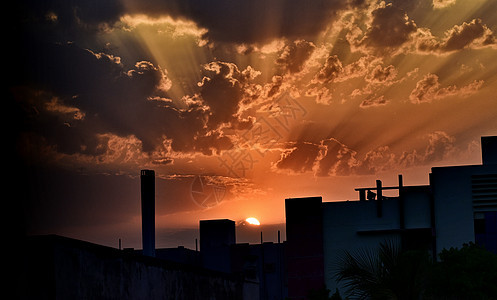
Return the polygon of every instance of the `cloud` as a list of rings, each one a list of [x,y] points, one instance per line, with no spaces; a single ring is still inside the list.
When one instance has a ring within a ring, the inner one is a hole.
[[[389,101],[386,100],[384,96],[385,95],[381,95],[376,97],[372,96],[367,97],[366,99],[361,102],[360,107],[363,108],[367,108],[371,107],[382,106],[387,105]]]
[[[436,100],[455,95],[463,96],[467,96],[472,94],[476,92],[480,89],[484,82],[476,80],[469,84],[465,86],[459,88],[455,85],[447,87],[441,87],[438,76],[432,73],[425,75],[422,79],[417,82],[415,89],[413,89],[409,97],[410,101],[415,104],[424,103],[428,103]]]
[[[464,22],[462,25],[455,25],[452,29],[448,31],[446,39],[442,47],[444,51],[448,51],[459,50],[472,44],[484,46],[496,43],[493,34],[487,26],[482,23],[481,19],[474,19],[469,23]]]
[[[390,86],[403,80],[396,80],[398,72],[396,68],[392,65],[384,67],[381,61],[373,61],[369,67],[367,72],[364,78],[366,83],[362,90],[357,89],[353,91],[352,95],[357,96],[366,95],[366,98],[361,102],[360,107],[365,108],[381,106],[387,105],[389,102],[381,92]]]
[[[315,76],[314,81],[317,82],[324,84],[327,83],[334,81],[344,70],[342,64],[337,55],[329,55],[326,60],[324,65],[323,66],[317,73]]]
[[[355,163],[355,154],[357,153],[335,139],[331,138],[323,140],[319,143],[301,142],[294,143],[290,149],[282,152],[280,159],[275,165],[276,169],[282,170],[283,169],[289,170],[294,173],[301,173],[312,172],[317,176],[328,176],[338,174],[349,174],[353,168]]]
[[[298,40],[290,44],[285,47],[276,62],[279,65],[286,71],[290,73],[295,73],[299,72],[303,69],[304,65],[314,51],[316,47],[312,42],[302,40]]]
[[[325,29],[327,25],[334,21],[339,11],[351,6],[350,1],[340,0],[327,1],[323,0],[317,0],[310,3],[303,3],[298,1],[286,0],[267,1],[261,0],[242,0],[234,2],[227,0],[204,1],[200,0],[179,0],[175,1],[148,1],[144,3],[140,1],[129,1],[129,9],[138,12],[150,14],[168,14],[174,17],[182,17],[192,20],[202,27],[208,30],[206,35],[211,40],[222,42],[249,43],[266,43],[276,38],[301,39],[307,39],[315,36]]]
[[[450,136],[446,133],[442,131],[436,131],[436,132],[429,134],[429,143],[425,150],[425,154],[423,160],[425,162],[431,162],[441,160],[452,153],[455,148],[454,146],[455,138]]]
[[[396,168],[396,158],[395,154],[391,152],[390,148],[387,146],[382,146],[375,149],[368,151],[358,167],[356,172],[360,174],[373,174],[384,171]]]
[[[193,21],[188,20],[174,19],[170,16],[166,15],[158,17],[151,17],[147,15],[141,14],[132,15],[126,14],[120,18],[124,30],[129,31],[143,24],[156,27],[159,33],[170,32],[173,37],[193,36],[198,39],[202,38],[207,32],[207,30],[203,28],[199,28]]]
[[[128,141],[131,148],[138,140],[144,153],[151,156],[156,163],[172,163],[173,152],[212,154],[233,147],[230,137],[224,134],[223,128],[244,129],[252,123],[251,118],[240,116],[246,106],[259,97],[261,88],[251,83],[260,73],[249,66],[241,70],[233,63],[214,61],[204,65],[204,78],[198,83],[197,94],[184,95],[182,100],[171,101],[168,94],[174,84],[186,84],[171,81],[166,70],[149,60],[123,62],[120,57],[108,53],[81,48],[80,43],[67,43],[63,41],[75,39],[91,40],[91,34],[118,29],[146,24],[174,29],[173,35],[192,35],[198,38],[207,32],[192,21],[168,16],[177,13],[172,5],[150,1],[147,8],[133,1],[123,4],[111,1],[90,4],[84,1],[51,1],[42,6],[37,2],[19,5],[14,11],[20,15],[16,22],[23,24],[17,27],[24,35],[17,35],[22,43],[12,59],[18,72],[11,79],[13,85],[26,91],[16,93],[17,105],[24,113],[27,124],[22,140],[24,144],[39,145],[39,150],[48,149],[44,153],[57,153],[66,157],[71,155],[83,159],[82,155],[100,158],[96,161],[111,161],[103,157],[111,152],[110,141]],[[148,16],[139,15],[140,10],[150,12]]]
[[[452,155],[456,152],[455,142],[455,138],[442,131],[438,131],[428,134],[428,143],[424,150],[422,151],[413,150],[409,151],[404,151],[399,158],[399,165],[406,168],[414,166],[424,165],[433,163],[447,158]]]
[[[357,162],[355,156],[356,156],[356,152],[334,138],[330,138],[321,141],[321,145],[322,149],[321,154],[317,163],[316,176],[345,175],[349,175],[355,166]]]
[[[310,171],[313,169],[315,162],[318,157],[320,150],[320,146],[312,143],[304,142],[294,143],[293,147],[288,150],[284,151],[281,155],[280,160],[277,161],[275,165],[277,169],[287,169],[299,173]]]
[[[328,88],[324,87],[319,87],[315,86],[308,89],[307,88],[305,95],[311,97],[315,97],[315,101],[319,104],[330,105],[332,101],[332,93]]]
[[[352,97],[366,95],[366,100],[365,98],[359,107],[363,108],[374,106],[386,105],[389,101],[387,101],[381,91],[390,86],[403,80],[397,78],[398,72],[396,67],[392,65],[384,66],[383,59],[372,55],[368,55],[362,56],[349,64],[343,65],[337,55],[329,55],[319,70],[315,73],[314,77],[307,86],[306,95],[315,97],[317,103],[326,104],[330,104],[332,99],[332,83],[341,83],[351,79],[364,78],[364,83],[361,89],[357,88],[351,93]]]
[[[347,39],[353,50],[378,56],[395,55],[402,53],[419,53],[444,54],[469,48],[476,49],[487,47],[496,47],[497,40],[493,32],[479,17],[468,22],[464,22],[460,25],[455,25],[445,32],[444,36],[440,38],[433,35],[429,28],[418,27],[415,23],[400,6],[401,4],[394,3],[385,4],[381,1],[377,6],[370,5],[371,13],[370,21],[366,23],[367,28],[363,29],[360,24],[350,22],[343,28],[347,30]],[[454,1],[434,1],[434,8],[444,8],[450,6]],[[363,10],[362,13],[367,13],[368,10]],[[357,19],[366,18],[362,16]]]
[[[432,164],[455,156],[460,152],[455,143],[455,138],[443,131],[436,131],[425,136],[423,143],[420,147],[412,150],[395,153],[389,146],[382,146],[366,151],[360,157],[357,152],[336,139],[330,138],[322,140],[318,143],[302,142],[293,143],[289,149],[282,152],[280,159],[274,166],[279,171],[287,170],[293,173],[311,173],[315,176],[321,177],[334,176],[363,175],[377,174],[377,173],[414,167]]]
[[[372,55],[366,55],[361,57],[355,61],[343,66],[343,70],[335,81],[342,82],[351,79],[369,76],[368,74],[371,72],[372,68],[374,68],[378,65],[382,63],[382,59]]]
[[[27,20],[36,22],[40,30],[51,30],[57,28],[74,37],[88,32],[111,31],[117,26],[121,26],[123,21],[129,24],[135,24],[136,19],[130,21],[129,16],[148,16],[142,20],[150,23],[166,17],[171,18],[169,23],[183,22],[176,32],[180,34],[197,32],[202,29],[200,40],[207,40],[219,42],[256,44],[261,45],[276,39],[284,38],[292,40],[297,39],[312,39],[324,30],[337,19],[341,11],[360,5],[362,1],[334,0],[316,0],[311,3],[306,3],[290,0],[277,0],[273,1],[255,0],[242,0],[234,2],[227,0],[216,0],[212,1],[194,0],[151,1],[123,0],[91,1],[79,0],[72,1],[54,0],[41,2],[28,0],[16,4],[12,10],[15,14],[13,20]],[[190,26],[192,21],[196,26]]]
[[[456,0],[433,0],[433,7],[436,9],[441,9],[446,8],[455,4],[456,2]]]
[[[240,72],[233,64],[216,62],[209,64],[208,70],[210,77],[205,77],[202,83],[198,101],[187,102],[185,107],[177,107],[170,101],[164,101],[171,84],[166,71],[148,61],[139,61],[130,69],[126,70],[118,58],[104,53],[96,53],[80,48],[73,44],[40,44],[38,49],[47,54],[40,60],[26,58],[31,67],[25,73],[25,81],[19,85],[24,91],[16,94],[17,103],[26,114],[27,124],[25,138],[33,139],[30,143],[42,144],[45,149],[54,149],[59,153],[67,155],[79,154],[91,156],[102,156],[108,154],[110,150],[109,137],[127,138],[133,135],[141,144],[142,151],[151,154],[155,152],[165,153],[171,151],[209,154],[231,148],[231,140],[223,134],[220,127],[226,123],[242,125],[243,121],[237,114],[241,102],[249,100],[244,93],[244,88],[258,73],[249,67]],[[37,88],[28,88],[27,83],[35,83]],[[169,162],[168,158],[162,157],[162,162]],[[170,141],[167,150],[165,144],[166,140]]]
[[[410,20],[405,11],[391,3],[384,5],[380,5],[372,11],[372,19],[366,31],[362,36],[358,33],[349,36],[349,43],[361,51],[378,55],[386,55],[397,54],[401,50],[403,45],[410,41],[412,34],[416,32],[417,27],[413,20]]]
[[[390,85],[396,77],[398,72],[397,72],[396,68],[392,65],[390,65],[386,67],[380,66],[382,65],[378,65],[374,67],[374,68],[365,78],[366,81],[370,83],[386,85]]]
[[[240,107],[243,103],[247,104],[257,97],[257,92],[255,95],[251,93],[255,89],[251,89],[251,81],[261,73],[248,66],[245,70],[240,71],[236,65],[231,63],[216,61],[203,66],[207,73],[198,85],[201,89],[199,94],[201,101],[209,107],[209,113],[208,126],[216,128],[222,124],[229,123],[235,126],[240,123],[239,114]]]
[[[427,102],[431,102],[440,89],[440,84],[438,81],[438,76],[434,74],[426,74],[423,79],[417,82],[416,87],[410,94],[410,98],[411,102],[416,103]]]
[[[423,28],[419,29],[414,38],[414,42],[416,45],[416,49],[420,52],[437,53],[441,54],[448,53],[468,48],[476,49],[486,47],[494,47],[497,43],[493,31],[484,24],[483,24],[481,19],[473,19],[470,23],[465,22],[461,25],[456,25],[445,32],[445,37],[441,39],[438,39],[432,35],[429,29]]]

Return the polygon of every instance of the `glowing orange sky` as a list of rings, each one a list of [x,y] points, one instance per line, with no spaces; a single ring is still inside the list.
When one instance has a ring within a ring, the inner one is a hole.
[[[284,223],[284,198],[321,195],[325,201],[356,199],[355,187],[373,185],[376,178],[388,185],[396,183],[397,174],[404,174],[405,184],[427,184],[430,167],[449,164],[480,164],[479,136],[497,134],[497,1],[424,0],[416,1],[355,1],[318,1],[304,7],[285,1],[246,1],[230,6],[223,1],[214,1],[210,6],[194,0],[154,6],[135,1],[117,1],[96,11],[77,1],[78,10],[68,10],[70,3],[39,8],[34,4],[21,21],[19,32],[21,45],[28,44],[12,61],[22,61],[21,75],[12,80],[11,92],[24,121],[17,140],[21,159],[31,168],[49,168],[52,175],[62,170],[76,175],[71,183],[79,193],[73,200],[69,191],[59,191],[55,184],[41,193],[37,190],[42,183],[32,184],[35,200],[29,200],[28,215],[37,215],[27,228],[38,233],[55,232],[109,244],[125,235],[135,247],[140,222],[137,177],[141,168],[155,169],[157,176],[157,232],[183,228],[196,228],[200,219],[229,218],[237,221],[256,216],[262,225]],[[82,221],[78,223],[65,219],[46,226],[46,220],[62,213],[61,206],[69,215],[76,210]],[[199,177],[210,202],[199,204],[193,184]],[[111,222],[97,206],[103,203],[116,211]],[[120,181],[132,186],[127,194],[107,189],[121,186]],[[105,188],[89,178],[104,175],[109,184]],[[83,177],[88,179],[84,188],[77,188]]]

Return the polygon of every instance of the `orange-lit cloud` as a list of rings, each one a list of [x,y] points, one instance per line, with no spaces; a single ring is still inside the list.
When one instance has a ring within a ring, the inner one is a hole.
[[[469,22],[463,22],[462,25],[456,25],[445,32],[445,37],[437,39],[426,29],[420,29],[415,39],[417,45],[417,49],[422,52],[445,53],[470,48],[476,49],[486,47],[495,47],[497,43],[495,35],[490,28],[483,24],[481,19],[474,19]]]
[[[484,82],[481,80],[478,81],[476,80],[469,84],[460,88],[455,86],[443,87],[443,89],[440,85],[438,76],[434,74],[427,74],[423,79],[417,82],[415,89],[411,92],[410,97],[411,102],[415,103],[430,102],[434,100],[443,98],[455,95],[462,97],[467,97],[467,96],[477,92],[482,86]]]
[[[319,176],[343,176],[357,174],[363,175],[368,174],[375,174],[390,170],[398,170],[405,168],[437,162],[451,156],[458,152],[464,153],[465,149],[458,149],[454,146],[455,138],[441,131],[428,134],[425,138],[425,144],[417,149],[401,152],[403,153],[394,153],[389,146],[383,146],[367,151],[363,156],[359,156],[357,152],[335,139],[322,140],[320,144],[306,143],[298,143],[288,150],[282,153],[280,160],[275,165],[276,169],[289,170],[296,173],[309,173]]]

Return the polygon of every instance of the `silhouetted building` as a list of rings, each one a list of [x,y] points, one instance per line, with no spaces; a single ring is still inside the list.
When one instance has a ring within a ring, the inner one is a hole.
[[[336,273],[343,250],[354,251],[365,248],[375,249],[381,242],[392,241],[406,249],[422,249],[434,253],[432,201],[430,186],[403,186],[402,177],[399,175],[399,186],[385,187],[381,185],[381,181],[377,181],[377,186],[366,188],[377,195],[374,200],[327,202],[322,204],[323,224],[324,233],[323,238],[325,279],[327,288],[333,291],[341,286],[337,284],[334,277]],[[398,197],[386,197],[382,195],[385,190],[398,190]]]
[[[437,251],[470,241],[483,245],[489,250],[497,253],[497,137],[482,137],[481,141],[482,147],[482,165],[476,165],[432,168],[430,183],[433,191],[436,234],[436,243]]]
[[[485,165],[493,165],[497,164],[497,136],[485,136],[481,138],[482,160],[482,164]]]
[[[143,254],[149,256],[155,256],[155,172],[152,170],[141,170],[141,201],[142,223],[142,236]]]
[[[235,222],[227,219],[222,219],[218,220],[203,220],[199,222],[201,260],[204,267],[209,269],[231,273],[230,247],[236,243]]]
[[[285,205],[286,219],[286,226],[287,244],[286,248],[288,277],[288,294],[292,296],[292,299],[305,299],[308,295],[309,291],[322,289],[325,285],[324,276],[323,227],[322,201],[321,197],[312,197],[303,199],[286,199]]]
[[[397,243],[404,249],[420,249],[429,251],[435,259],[440,251],[454,247],[461,247],[464,243],[475,242],[497,254],[497,164],[496,137],[482,137],[482,165],[443,167],[432,168],[429,185],[417,186],[404,186],[401,174],[398,186],[382,186],[381,181],[377,180],[376,186],[356,189],[359,193],[359,201],[322,202],[320,197],[286,199],[286,214],[288,265],[288,295],[290,299],[305,299],[309,291],[318,289],[323,281],[329,290],[342,289],[343,285],[336,282],[335,275],[338,270],[339,256],[345,250],[353,252],[365,248],[376,248],[381,242],[390,241]],[[385,192],[392,190],[397,191],[397,195],[386,197]]]
[[[183,246],[179,246],[175,248],[161,248],[155,249],[155,257],[161,259],[179,263],[186,265],[201,267],[200,252],[195,250],[188,249]]]
[[[219,219],[217,220],[203,220],[199,222],[200,232],[200,245],[201,265],[205,268],[243,277],[247,282],[251,282],[257,284],[259,288],[259,294],[256,299],[264,300],[268,299],[275,300],[284,300],[287,295],[286,270],[285,247],[285,243],[275,243],[269,242],[258,244],[236,243],[236,229],[234,221],[226,219]]]
[[[273,300],[285,300],[288,294],[287,277],[287,261],[285,253],[286,243],[281,243],[265,242],[260,244],[253,244],[243,243],[232,245],[230,254],[231,258],[232,274],[236,274],[240,275],[248,281],[257,282],[259,286],[259,299],[264,300],[270,299]]]
[[[261,300],[282,300],[286,299],[288,293],[287,270],[288,261],[285,254],[286,243],[281,243],[265,242],[263,243],[250,245],[253,255],[257,257],[257,268],[259,281],[260,297]]]
[[[245,300],[258,299],[259,291],[258,283],[244,280],[241,276],[208,270],[204,268],[181,264],[143,255],[134,251],[126,251],[59,236],[38,236],[28,238],[24,246],[25,254],[20,265],[23,271],[18,283],[18,290],[14,292],[15,298],[44,300],[61,299],[83,300],[92,299],[179,299],[190,300],[219,299],[230,300],[234,299]]]

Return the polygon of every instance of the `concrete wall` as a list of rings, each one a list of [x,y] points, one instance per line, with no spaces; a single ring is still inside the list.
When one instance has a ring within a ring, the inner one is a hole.
[[[397,199],[385,199],[383,202],[383,210],[382,217],[378,219],[376,207],[376,201],[357,201],[329,202],[323,203],[324,258],[325,280],[327,288],[334,292],[337,287],[344,296],[343,287],[337,283],[334,277],[338,269],[337,267],[341,253],[345,250],[353,252],[365,248],[371,248],[375,249],[381,242],[387,241],[395,241],[400,243],[400,234],[390,231],[390,230],[399,228],[399,208]]]
[[[474,219],[474,210],[472,186],[472,176],[477,175],[497,174],[497,165],[475,165],[473,166],[466,166],[448,167],[432,168],[431,178],[430,176],[434,199],[436,239],[437,251],[439,252],[444,249],[448,249],[452,247],[461,247],[464,243],[475,242]]]
[[[435,217],[436,242],[437,252],[454,247],[461,247],[463,243],[474,242],[474,227],[473,210],[471,188],[471,174],[480,166],[470,166],[466,167],[454,167],[432,168],[432,173],[430,179],[433,190]]]
[[[206,270],[172,263],[161,260],[84,242],[55,236],[51,236],[28,241],[23,263],[25,273],[21,281],[21,294],[23,299],[256,299],[259,292],[258,284],[244,281],[240,278]]]
[[[431,224],[431,189],[427,186],[421,186],[419,187],[405,187],[403,192],[404,204],[405,224],[405,228],[408,229],[429,228]]]

